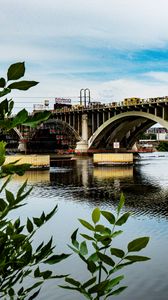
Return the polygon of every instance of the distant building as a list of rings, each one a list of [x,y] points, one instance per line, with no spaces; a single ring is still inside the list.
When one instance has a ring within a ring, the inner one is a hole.
[[[168,140],[168,130],[166,128],[160,127],[152,127],[148,129],[145,133],[145,135],[150,136],[150,134],[155,134],[157,142],[158,141],[163,141]]]

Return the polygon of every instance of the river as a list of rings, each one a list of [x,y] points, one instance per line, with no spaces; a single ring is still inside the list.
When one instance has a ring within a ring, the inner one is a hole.
[[[14,212],[12,217],[19,213],[23,221],[28,216],[39,216],[43,209],[46,213],[53,208],[55,204],[58,204],[58,211],[52,219],[38,233],[34,244],[46,239],[53,235],[57,253],[63,252],[67,253],[71,252],[67,245],[70,241],[70,237],[72,233],[79,225],[78,218],[84,218],[89,221],[91,218],[91,212],[95,206],[114,212],[119,199],[120,193],[124,193],[126,200],[124,211],[131,211],[132,214],[128,221],[123,227],[124,233],[116,239],[116,246],[126,250],[127,243],[136,238],[142,236],[149,236],[150,240],[149,244],[141,253],[141,255],[149,256],[152,260],[145,262],[135,264],[122,270],[125,277],[123,284],[129,286],[123,293],[115,298],[119,300],[168,300],[168,259],[167,259],[168,247],[168,153],[160,153],[156,152],[149,154],[141,154],[141,160],[133,167],[95,167],[92,162],[92,158],[78,158],[71,160],[65,160],[57,161],[55,166],[50,168],[50,171],[36,172],[28,172],[22,177],[16,176],[14,181],[10,184],[10,188],[16,191],[23,180],[28,177],[29,181],[28,185],[33,186],[33,190],[31,194],[27,199],[27,205]],[[38,299],[41,300],[47,299],[54,300],[80,300],[85,299],[81,294],[60,289],[57,285],[63,282],[62,281],[51,281],[47,283],[46,288],[43,288]],[[77,279],[86,280],[87,276],[85,268],[74,254],[65,261],[55,266],[55,270],[57,274],[64,273],[70,273]]]

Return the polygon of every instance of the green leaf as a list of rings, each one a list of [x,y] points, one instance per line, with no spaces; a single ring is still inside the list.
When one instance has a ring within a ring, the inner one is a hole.
[[[15,242],[16,240],[18,244],[19,243],[26,239],[26,235],[22,234],[15,234],[17,235],[13,235],[12,238]]]
[[[110,250],[111,254],[117,257],[122,258],[124,257],[125,253],[123,250],[116,248],[111,248]]]
[[[6,88],[10,89],[25,90],[27,90],[32,87],[38,84],[38,82],[34,81],[18,81],[20,82],[15,82],[11,84]]]
[[[5,159],[5,152],[6,150],[5,149],[6,143],[2,141],[0,143],[0,166],[4,163]]]
[[[91,254],[88,259],[88,261],[90,261],[97,262],[99,259],[97,252],[96,252],[92,254]]]
[[[47,279],[49,279],[51,277],[52,273],[52,271],[48,270],[41,273],[41,275],[42,275],[44,280]]]
[[[12,192],[11,192],[7,190],[5,190],[6,196],[6,198],[9,204],[11,204],[15,202],[15,198]]]
[[[33,224],[29,218],[27,218],[27,226],[26,224],[28,232],[31,233],[33,230],[34,229]]]
[[[0,78],[0,88],[4,88],[6,84],[6,82],[4,78]]]
[[[7,207],[7,203],[1,198],[0,199],[0,211],[6,210],[4,209]]]
[[[10,116],[12,112],[12,110],[14,106],[14,101],[9,101],[8,106],[8,112],[7,116]]]
[[[92,219],[95,224],[100,220],[100,209],[99,208],[95,208],[92,213]]]
[[[10,126],[15,127],[20,124],[23,124],[25,120],[26,120],[28,116],[28,112],[24,109],[20,111],[14,118],[12,122],[12,125]]]
[[[19,79],[24,76],[25,71],[25,67],[24,62],[19,62],[14,64],[13,64],[8,68],[7,77],[8,80],[15,80]]]
[[[75,248],[69,245],[67,246],[74,252],[78,254],[79,254],[79,250],[78,250]]]
[[[127,256],[126,255],[125,259],[135,262],[138,262],[150,260],[150,258],[145,256],[131,255]]]
[[[95,263],[91,260],[88,260],[87,263],[87,267],[88,269],[92,274],[96,271],[97,267]]]
[[[43,122],[47,120],[48,120],[49,116],[50,118],[51,113],[48,111],[45,111],[37,113],[33,116],[29,116],[27,119],[23,124],[24,125],[29,126],[34,128],[35,127],[41,122]]]
[[[83,284],[82,287],[83,288],[85,289],[90,286],[96,282],[97,277],[94,277],[90,279]]]
[[[0,189],[0,194],[3,190],[7,185],[10,181],[11,180],[11,176],[8,176],[7,180],[6,180]]]
[[[21,196],[24,191],[25,187],[26,189],[27,183],[27,179],[19,189],[17,193],[17,198]]]
[[[19,228],[20,224],[20,218],[16,219],[16,221],[14,222],[14,226],[17,230]]]
[[[111,237],[114,238],[123,233],[123,232],[124,231],[121,230],[113,232],[113,235],[112,233]]]
[[[40,120],[43,121],[48,120],[48,118],[51,114],[51,112],[44,110],[46,111],[35,113],[32,117],[31,115],[29,121],[34,122],[36,122]]]
[[[96,225],[95,228],[96,233],[97,232],[104,233],[105,232],[106,233],[105,227],[102,225]]]
[[[83,241],[80,245],[80,254],[84,256],[88,254],[88,252],[87,245],[85,241]]]
[[[124,276],[122,275],[120,276],[119,276],[109,281],[109,284],[107,286],[107,290],[109,290],[109,291],[115,286],[120,283],[120,281],[124,279]]]
[[[44,243],[43,241],[37,248],[36,251],[37,252],[43,247]]]
[[[115,224],[115,217],[111,212],[105,211],[101,211],[101,214],[107,219],[110,224]]]
[[[70,256],[72,254],[64,254],[64,253],[60,255],[54,255],[49,258],[48,259],[44,261],[44,263],[51,264],[51,265],[54,264],[58,263]]]
[[[33,217],[33,221],[36,226],[39,227],[42,225],[43,225],[44,222],[39,218],[35,217]]]
[[[39,266],[35,269],[34,273],[34,277],[40,277],[40,271]]]
[[[134,263],[133,261],[128,261],[130,262],[122,263],[121,263],[115,267],[111,270],[109,272],[110,275],[119,270],[125,267]]]
[[[97,284],[93,287],[88,290],[88,291],[90,294],[97,293],[100,291],[104,291],[108,285],[109,281],[110,280],[107,280],[103,281],[101,283]]]
[[[28,298],[28,300],[32,300],[36,298],[38,295],[41,289],[40,289],[36,291],[32,296]],[[41,284],[41,283],[40,282],[40,284]]]
[[[79,287],[80,286],[80,282],[75,280],[74,279],[70,277],[66,277],[65,280],[67,282],[75,286]]]
[[[26,293],[27,291],[28,293],[34,289],[39,286],[44,282],[42,281],[38,281],[40,282],[37,282],[30,287],[26,289]],[[30,300],[30,299],[31,298],[27,299]]]
[[[67,286],[63,285],[57,285],[60,287],[64,289],[75,290],[79,291],[80,290],[76,287]]]
[[[57,211],[58,205],[56,205],[52,211],[46,215],[45,220],[48,221]]]
[[[76,247],[78,250],[79,248],[79,243],[76,238],[77,236],[78,229],[76,229],[71,236],[71,241],[75,248]]]
[[[11,92],[11,89],[9,88],[5,88],[1,91],[0,92],[0,97],[2,97],[6,95]]]
[[[130,242],[127,247],[128,248],[128,252],[134,252],[139,251],[147,246],[147,245],[149,241],[149,237],[140,237],[142,238],[138,238]]]
[[[19,296],[23,294],[24,290],[23,286],[22,288],[19,289],[18,294]]]
[[[107,299],[109,297],[114,295],[118,295],[122,292],[128,287],[126,286],[122,286],[124,287],[121,287],[107,295],[105,299]]]
[[[115,264],[115,263],[112,258],[104,254],[99,252],[100,253],[97,253],[98,256],[101,261],[113,267]]]
[[[32,165],[28,164],[25,164],[15,165],[12,163],[8,163],[10,164],[2,165],[1,170],[2,168],[3,173],[10,175],[11,174],[19,174],[17,175],[22,176],[25,172],[26,171],[31,168],[29,167]]]
[[[14,289],[12,288],[10,288],[8,292],[9,296],[12,297],[15,295]]]
[[[117,220],[116,225],[119,226],[123,225],[125,222],[126,224],[126,222],[128,219],[130,215],[130,212],[128,212],[124,214]]]
[[[120,198],[119,204],[118,205],[117,210],[118,216],[120,212],[124,205],[125,201],[125,197],[123,193],[121,193]]]
[[[88,222],[82,219],[78,219],[81,224],[88,229],[92,231],[95,231],[94,227]]]
[[[5,155],[1,156],[0,154],[0,166],[2,166],[4,164],[5,160]]]
[[[90,240],[94,241],[94,238],[88,235],[84,234],[80,234],[81,236],[88,240]]]

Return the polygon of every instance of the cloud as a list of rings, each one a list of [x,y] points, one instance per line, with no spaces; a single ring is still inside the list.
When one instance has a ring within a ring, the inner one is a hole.
[[[152,71],[145,74],[146,77],[147,75],[147,77],[155,80],[155,81],[164,83],[164,84],[168,82],[168,72],[154,72]]]
[[[168,54],[167,50],[168,40],[168,20],[167,16],[168,6],[167,0],[112,0],[70,0],[66,1],[58,0],[31,0],[27,1],[17,0],[2,0],[0,14],[0,55],[1,77],[11,62],[20,61],[26,61],[26,77],[41,82],[38,86],[25,93],[15,91],[15,95],[20,97],[29,94],[33,101],[43,101],[43,97],[74,96],[77,102],[80,88],[90,87],[93,98],[108,101],[112,99],[121,100],[125,97],[137,96],[144,97],[167,94]],[[20,103],[23,99],[17,98]]]
[[[9,33],[19,36],[26,36],[30,37],[35,36],[59,38],[64,37],[74,37],[83,39],[87,39],[87,44],[91,47],[98,43],[102,44],[103,40],[107,46],[132,48],[133,47],[164,47],[168,39],[167,25],[168,25],[167,13],[168,5],[167,0],[148,0],[147,4],[145,0],[91,0],[70,0],[65,3],[59,0],[40,1],[40,0],[24,2],[20,0],[8,1],[1,4],[1,23],[3,25],[3,36]]]

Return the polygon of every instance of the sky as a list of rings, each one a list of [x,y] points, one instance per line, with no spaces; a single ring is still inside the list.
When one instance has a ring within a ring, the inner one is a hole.
[[[26,67],[25,79],[39,81],[38,85],[27,91],[13,91],[13,97],[16,103],[15,107],[25,107],[29,110],[33,110],[33,104],[43,104],[45,99],[49,99],[51,109],[54,103],[54,99],[58,97],[71,98],[74,105],[79,102],[80,89],[89,87],[91,94],[91,100],[109,103],[115,101],[121,101],[127,97],[139,97],[144,98],[168,95],[168,1],[163,0],[58,0],[0,0],[1,7],[0,12],[0,77],[4,77],[10,64],[21,61],[25,61]]]

